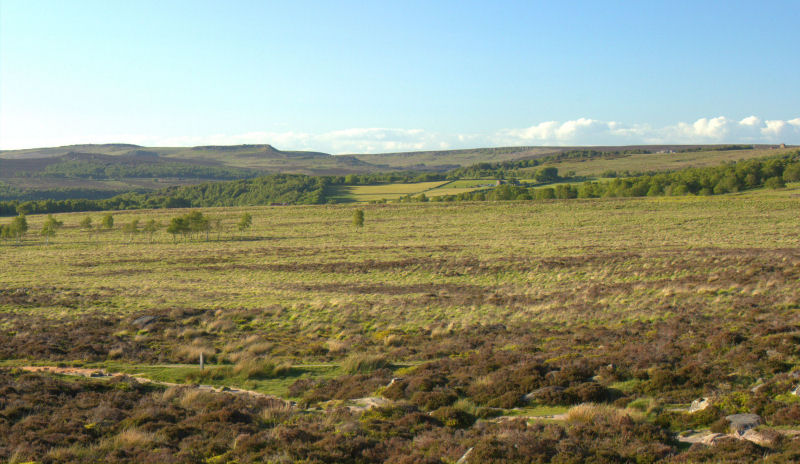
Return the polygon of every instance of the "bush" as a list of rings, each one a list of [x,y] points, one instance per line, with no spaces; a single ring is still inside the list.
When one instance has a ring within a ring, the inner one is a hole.
[[[449,390],[438,390],[429,392],[419,391],[414,394],[411,399],[412,403],[428,411],[451,405],[458,399],[458,396],[453,392]]]
[[[783,179],[778,176],[777,176],[767,179],[764,185],[768,188],[772,189],[776,189],[783,188],[786,186]]]
[[[431,416],[438,420],[446,426],[453,428],[466,428],[471,426],[476,420],[475,416],[465,411],[448,406],[440,408],[432,412]]]

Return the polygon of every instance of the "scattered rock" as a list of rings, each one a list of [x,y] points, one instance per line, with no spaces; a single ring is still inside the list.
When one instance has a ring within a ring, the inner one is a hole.
[[[747,430],[752,429],[763,423],[763,422],[760,416],[756,414],[735,414],[724,417],[729,423],[729,428],[732,433],[742,436]]]
[[[747,429],[741,437],[741,438],[752,442],[760,446],[771,448],[776,447],[779,443],[781,436],[781,434],[773,430],[765,430]]]
[[[711,406],[711,401],[708,397],[703,397],[692,401],[688,411],[689,413],[693,413],[704,410]]]
[[[390,400],[380,397],[366,397],[362,398],[354,399],[352,401],[353,405],[347,407],[352,411],[355,412],[361,412],[372,409],[377,407],[381,407],[390,404]]]

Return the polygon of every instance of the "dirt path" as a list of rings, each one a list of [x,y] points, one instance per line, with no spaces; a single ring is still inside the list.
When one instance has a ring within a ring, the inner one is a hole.
[[[144,377],[140,374],[110,373],[104,369],[48,366],[23,366],[19,369],[30,372],[38,372],[77,376],[100,379],[107,379],[124,376],[130,377],[140,383],[151,383],[159,385],[191,388],[204,391],[254,396],[255,397],[286,401],[276,396],[249,390],[229,387],[217,387],[209,385],[187,384],[181,384],[169,382],[155,381]]]

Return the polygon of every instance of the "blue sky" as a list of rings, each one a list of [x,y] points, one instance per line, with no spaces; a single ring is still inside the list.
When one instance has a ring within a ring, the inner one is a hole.
[[[284,149],[311,149],[338,153],[474,147],[496,145],[599,145],[603,144],[777,142],[800,144],[800,60],[796,28],[800,21],[799,1],[553,1],[547,2],[391,1],[88,1],[0,0],[0,149],[84,143],[125,142],[146,145],[269,143]]]

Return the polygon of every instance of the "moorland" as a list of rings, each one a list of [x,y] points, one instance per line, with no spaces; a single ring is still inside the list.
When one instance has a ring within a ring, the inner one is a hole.
[[[795,178],[796,150],[711,149],[642,155],[601,150],[581,156],[575,149],[537,161],[503,160],[478,166],[458,179],[427,180],[423,190],[410,189],[414,182],[341,183],[325,194],[349,196],[351,203],[275,206],[233,204],[199,207],[114,210],[22,215],[0,220],[4,228],[23,218],[28,230],[0,241],[3,265],[0,296],[0,460],[12,462],[462,462],[584,462],[605,463],[794,462],[800,459],[800,312],[800,185]],[[465,189],[431,201],[436,188]],[[756,414],[742,427],[726,416]],[[354,211],[363,211],[364,225],[353,224]],[[546,167],[558,167],[558,178],[546,178]],[[374,188],[359,199],[353,188]]]

